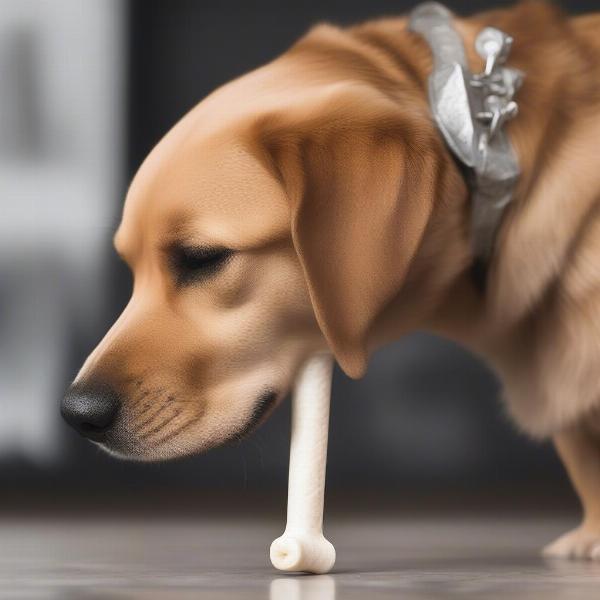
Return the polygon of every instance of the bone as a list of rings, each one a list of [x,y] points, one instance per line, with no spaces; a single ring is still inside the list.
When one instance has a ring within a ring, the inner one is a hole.
[[[292,419],[289,470],[287,523],[284,533],[271,544],[270,557],[274,567],[283,571],[300,571],[320,574],[329,572],[335,563],[335,547],[324,537],[322,528],[331,385],[333,360],[330,354],[317,354],[310,358],[303,367],[296,382],[292,399]]]

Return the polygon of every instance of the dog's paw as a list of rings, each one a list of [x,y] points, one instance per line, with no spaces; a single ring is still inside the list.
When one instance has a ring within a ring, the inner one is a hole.
[[[600,526],[590,527],[582,524],[581,526],[561,536],[543,549],[543,555],[547,557],[556,558],[600,560]]]

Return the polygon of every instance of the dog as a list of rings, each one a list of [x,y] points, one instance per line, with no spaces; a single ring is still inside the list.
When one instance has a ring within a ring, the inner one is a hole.
[[[600,170],[598,148],[600,125],[600,13],[570,18],[541,1],[455,19],[473,73],[483,65],[474,48],[475,37],[486,26],[495,26],[515,38],[509,64],[527,73],[518,97],[520,115],[506,126],[522,171],[514,199],[502,222],[482,289],[473,278],[468,184],[433,123],[426,94],[432,54],[423,39],[408,30],[405,17],[381,19],[345,29],[319,24],[276,60],[219,88],[184,116],[150,153],[131,182],[113,244],[134,275],[133,295],[125,310],[86,361],[62,402],[62,414],[78,431],[116,456],[153,461],[196,453],[245,435],[259,425],[288,392],[301,365],[314,352],[331,351],[346,375],[361,378],[373,350],[418,328],[458,341],[488,362],[502,380],[507,406],[519,428],[536,438],[552,438],[584,506],[583,524],[546,548],[547,555],[600,559]]]

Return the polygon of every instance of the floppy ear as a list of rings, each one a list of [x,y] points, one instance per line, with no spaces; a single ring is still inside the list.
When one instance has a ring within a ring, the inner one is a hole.
[[[423,236],[433,205],[436,176],[432,150],[426,147],[423,132],[394,104],[360,94],[333,98],[301,117],[296,114],[292,125],[289,116],[271,130],[269,151],[291,202],[292,240],[305,273],[310,295],[319,325],[341,367],[349,376],[357,378],[365,373],[370,336],[375,319],[398,293]]]

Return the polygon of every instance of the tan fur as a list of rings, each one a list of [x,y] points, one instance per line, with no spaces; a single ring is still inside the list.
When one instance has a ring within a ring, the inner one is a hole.
[[[520,115],[507,126],[523,171],[516,197],[502,225],[484,294],[474,286],[470,272],[468,188],[431,120],[425,89],[432,59],[424,41],[406,30],[406,19],[384,19],[344,30],[322,24],[314,29],[277,60],[217,90],[183,118],[149,155],[131,185],[115,244],[135,273],[132,302],[83,368],[78,379],[107,378],[125,398],[120,428],[125,443],[111,450],[140,458],[159,458],[199,451],[227,439],[242,429],[264,384],[287,393],[300,364],[311,351],[329,346],[348,375],[361,377],[371,351],[413,329],[427,329],[459,341],[486,359],[501,376],[510,413],[522,429],[537,437],[557,434],[562,456],[576,456],[573,444],[559,442],[600,407],[600,46],[600,14],[569,18],[545,3],[533,2],[456,21],[475,71],[482,63],[473,50],[474,38],[484,25],[495,25],[515,37],[510,63],[527,74],[518,96]],[[187,244],[227,246],[237,252],[221,273],[199,285],[180,289],[174,284],[166,256],[175,239]],[[586,495],[600,507],[600,492]]]

